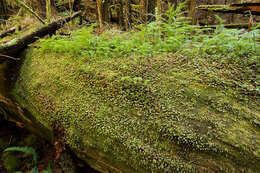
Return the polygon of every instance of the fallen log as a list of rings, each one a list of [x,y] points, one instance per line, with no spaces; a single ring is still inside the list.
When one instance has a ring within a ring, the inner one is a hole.
[[[16,29],[16,27],[12,27],[12,28],[6,31],[5,31],[0,34],[0,38],[3,38],[14,33]]]
[[[226,28],[235,29],[247,29],[253,27],[251,26],[247,23],[241,23],[239,24],[226,24],[222,25]],[[220,26],[218,25],[207,25],[203,26],[199,26],[199,28],[210,28],[215,29]],[[257,29],[260,29],[260,27],[257,23],[255,28]]]
[[[30,34],[16,40],[12,40],[12,41],[6,44],[2,45],[0,45],[0,53],[7,56],[13,56],[20,52],[20,51],[24,49],[30,44],[34,42],[40,38],[46,36],[46,35],[55,33],[56,31],[62,27],[63,27],[63,25],[81,14],[81,11],[75,13],[71,16],[60,19],[49,24],[38,29]],[[3,58],[3,56],[1,56],[0,59]]]
[[[260,120],[259,103],[256,97],[239,93],[236,89],[240,85],[235,74],[219,79],[211,75],[206,75],[200,66],[192,66],[188,59],[184,67],[184,59],[159,56],[148,58],[133,58],[125,57],[114,59],[89,59],[88,56],[79,58],[75,62],[75,56],[67,55],[49,51],[42,53],[35,48],[32,52],[28,53],[21,68],[19,77],[11,91],[12,97],[23,109],[31,112],[33,117],[46,127],[51,132],[50,124],[57,122],[65,131],[63,140],[77,155],[92,167],[101,172],[182,172],[258,172],[260,168],[260,131],[259,126]],[[140,76],[137,81],[129,76]],[[216,67],[209,64],[209,69]]]
[[[242,6],[238,6],[222,5],[201,5],[197,7],[197,9],[206,11],[219,12],[224,13],[228,13],[245,14],[249,14],[249,12],[254,15],[260,15],[260,6],[248,5]]]

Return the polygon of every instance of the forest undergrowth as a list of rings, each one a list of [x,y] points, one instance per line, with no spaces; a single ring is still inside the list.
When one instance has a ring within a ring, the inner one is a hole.
[[[100,34],[94,33],[96,23],[87,28],[83,28],[73,32],[71,36],[66,38],[57,35],[47,39],[41,39],[40,50],[43,53],[48,51],[81,57],[87,57],[94,60],[110,58],[119,58],[135,56],[136,57],[150,57],[170,54],[174,57],[179,56],[192,60],[194,64],[198,64],[199,61],[203,62],[218,63],[221,67],[228,66],[235,66],[239,69],[245,69],[247,74],[256,77],[252,84],[251,91],[256,91],[259,95],[260,89],[260,78],[258,74],[260,67],[260,32],[256,27],[249,30],[241,29],[227,29],[222,25],[223,20],[217,16],[220,24],[215,30],[209,29],[203,29],[197,26],[190,25],[188,18],[184,17],[182,10],[185,4],[181,4],[176,10],[171,4],[163,17],[156,14],[156,21],[146,24],[139,25],[133,30],[129,32],[125,32],[117,30],[107,30]],[[241,87],[249,87],[246,84]]]

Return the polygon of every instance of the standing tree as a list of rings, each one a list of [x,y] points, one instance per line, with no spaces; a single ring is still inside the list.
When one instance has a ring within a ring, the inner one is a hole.
[[[197,22],[197,17],[196,12],[197,12],[196,8],[197,4],[197,0],[190,0],[188,6],[189,6],[189,10],[188,15],[191,19],[191,24],[195,25]]]
[[[100,28],[100,32],[102,32],[103,28],[103,24],[102,13],[102,4],[101,0],[96,0],[98,13],[99,24]]]
[[[158,15],[161,15],[162,13],[162,2],[163,4],[162,0],[157,0],[157,5]]]
[[[6,5],[5,0],[0,0],[0,20],[6,19]],[[1,24],[1,20],[0,22]]]
[[[148,7],[148,21],[150,22],[155,20],[155,12],[156,4],[156,0],[149,0]]]
[[[141,0],[141,15],[140,15],[142,19],[142,21],[146,23],[147,21],[148,6],[148,0]]]
[[[125,29],[128,31],[131,27],[132,23],[131,16],[131,0],[124,0],[123,5],[123,12],[124,16],[122,17],[124,17]]]

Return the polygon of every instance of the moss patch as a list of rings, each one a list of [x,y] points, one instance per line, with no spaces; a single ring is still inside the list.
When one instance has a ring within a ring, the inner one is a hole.
[[[260,119],[259,98],[245,93],[246,89],[242,87],[242,82],[251,85],[251,79],[247,79],[246,69],[241,69],[246,72],[239,75],[235,72],[231,73],[232,69],[239,69],[238,65],[231,64],[219,69],[223,64],[211,61],[199,61],[193,58],[181,57],[172,55],[147,58],[130,57],[126,58],[100,58],[96,59],[86,57],[82,57],[51,53],[42,54],[35,50],[31,55],[27,57],[21,70],[21,74],[12,93],[19,104],[34,114],[37,119],[48,127],[55,120],[67,130],[65,138],[66,143],[84,159],[90,162],[90,158],[98,161],[91,165],[96,168],[98,164],[107,166],[114,172],[136,170],[143,172],[182,172],[234,172],[241,170],[256,172],[260,169],[260,161],[258,155],[260,144],[260,132],[259,125]]]
[[[7,154],[2,157],[4,166],[8,172],[12,172],[18,170],[21,165],[22,162],[21,161],[18,157],[15,156],[10,154]]]

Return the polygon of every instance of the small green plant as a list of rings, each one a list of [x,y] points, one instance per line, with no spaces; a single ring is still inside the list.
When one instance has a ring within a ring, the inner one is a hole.
[[[24,152],[25,153],[33,156],[33,163],[34,167],[32,168],[32,172],[35,173],[39,173],[37,167],[37,155],[35,149],[34,149],[31,147],[10,147],[6,148],[3,152],[7,152],[14,151]],[[52,173],[50,166],[50,165],[49,163],[48,169],[43,172],[45,173]]]

